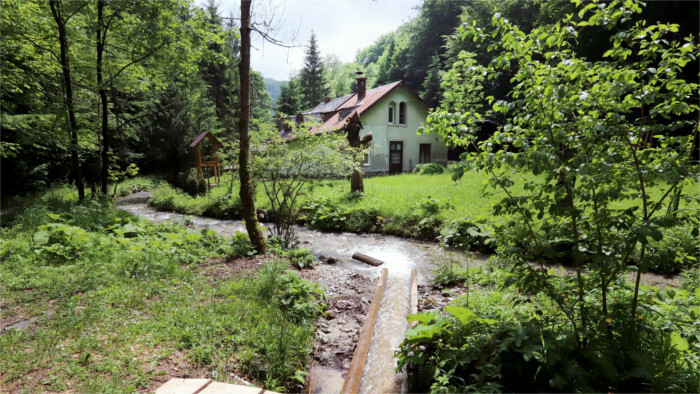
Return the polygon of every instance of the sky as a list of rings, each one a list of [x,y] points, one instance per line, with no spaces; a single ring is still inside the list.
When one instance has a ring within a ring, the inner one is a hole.
[[[290,75],[299,71],[303,66],[305,48],[308,44],[312,29],[316,35],[319,51],[323,57],[333,53],[343,62],[352,62],[358,50],[369,46],[382,35],[394,31],[397,27],[415,17],[418,12],[416,8],[423,0],[254,0],[252,12],[259,20],[267,19],[274,14],[274,26],[277,30],[272,34],[288,44],[297,44],[295,48],[283,48],[263,41],[257,33],[252,34],[251,67],[265,77],[277,80],[288,80]],[[236,0],[218,0],[221,15],[238,17],[240,13],[240,2]],[[197,4],[204,5],[207,0],[197,0]]]

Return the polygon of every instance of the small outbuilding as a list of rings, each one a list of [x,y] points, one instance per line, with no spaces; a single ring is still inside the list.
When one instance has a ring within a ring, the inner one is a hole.
[[[211,133],[209,131],[205,131],[198,136],[188,147],[195,149],[196,164],[198,180],[202,181],[203,173],[202,169],[208,167],[213,168],[215,182],[218,184],[220,180],[221,172],[221,165],[217,153],[217,149],[223,148],[223,144]],[[211,160],[204,160],[203,149],[205,136],[210,141],[211,147]]]

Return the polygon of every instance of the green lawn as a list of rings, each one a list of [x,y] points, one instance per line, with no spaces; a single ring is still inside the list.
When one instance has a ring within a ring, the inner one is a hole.
[[[220,381],[232,381],[232,373],[275,390],[296,390],[296,371],[305,371],[315,330],[313,321],[320,309],[319,288],[290,271],[287,260],[268,262],[254,276],[244,267],[258,266],[246,259],[232,262],[223,258],[251,250],[247,239],[227,240],[207,230],[200,231],[170,224],[154,224],[116,209],[109,204],[90,201],[77,204],[74,190],[60,188],[45,194],[0,231],[0,318],[3,327],[17,325],[21,327],[0,333],[0,392],[33,391],[67,391],[90,392],[152,390],[171,377],[215,377]]]

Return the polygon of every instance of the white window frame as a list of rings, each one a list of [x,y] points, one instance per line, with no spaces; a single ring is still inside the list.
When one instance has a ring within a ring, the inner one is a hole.
[[[406,125],[407,123],[407,107],[406,102],[403,101],[399,103],[399,105],[398,124],[402,125]],[[401,111],[403,108],[403,112]],[[402,120],[402,116],[403,114],[403,118]]]
[[[366,149],[366,153],[364,153],[365,157],[365,159],[363,162],[363,166],[366,167],[372,166],[371,165],[371,154],[372,142],[368,143]]]

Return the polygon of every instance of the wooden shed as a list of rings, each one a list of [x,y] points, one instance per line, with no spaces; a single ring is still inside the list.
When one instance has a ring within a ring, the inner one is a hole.
[[[221,165],[217,153],[217,149],[223,148],[223,144],[211,133],[209,131],[205,131],[198,136],[189,146],[189,148],[194,148],[195,150],[197,174],[198,180],[202,181],[203,173],[202,168],[209,167],[213,168],[215,181],[218,184],[220,180],[221,172]],[[212,160],[204,160],[203,155],[203,142],[205,137],[211,142],[211,152]]]

